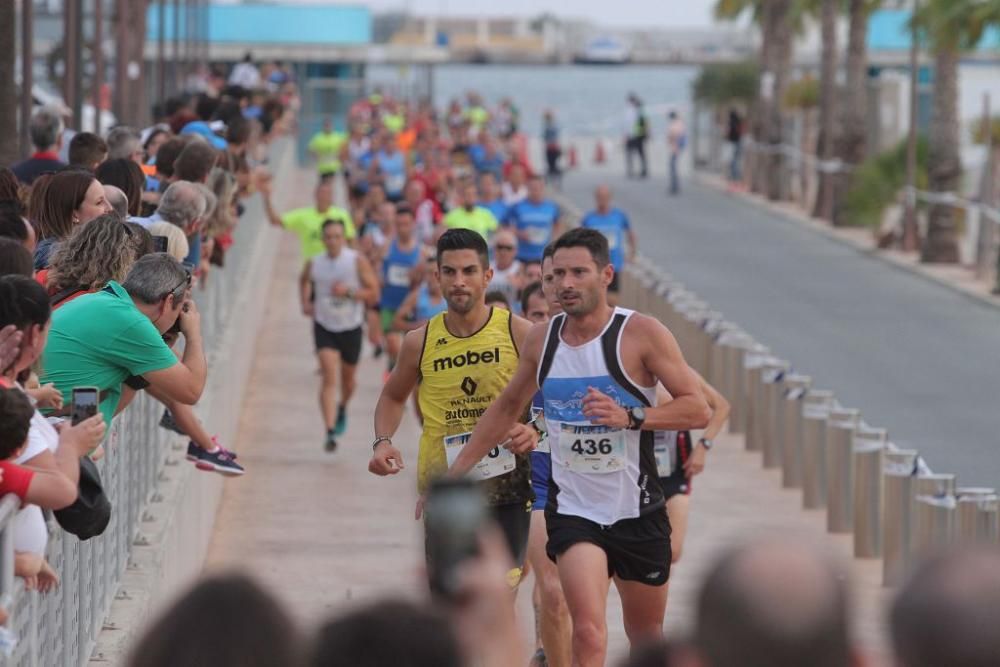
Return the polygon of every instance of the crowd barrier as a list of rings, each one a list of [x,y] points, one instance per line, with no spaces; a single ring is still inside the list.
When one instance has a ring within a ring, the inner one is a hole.
[[[48,595],[26,590],[22,580],[13,576],[13,546],[9,528],[17,500],[5,497],[0,504],[0,598],[12,617],[6,626],[18,641],[12,650],[0,655],[0,664],[21,667],[77,667],[93,660],[114,662],[121,658],[130,640],[151,610],[201,569],[221,491],[221,476],[198,471],[185,459],[187,439],[159,427],[163,405],[141,394],[128,410],[113,421],[105,443],[106,456],[97,464],[113,508],[111,522],[103,535],[84,542],[64,533],[51,519],[47,558],[61,578],[60,586]],[[209,366],[209,380],[198,409],[209,428],[229,442],[233,439],[254,346],[253,332],[264,306],[260,288],[268,286],[275,246],[258,201],[251,201],[240,222],[223,269],[215,268],[209,275],[204,289],[195,288]],[[273,152],[284,160],[293,153],[283,141]],[[102,632],[111,636],[101,647]],[[122,607],[117,614],[111,612],[116,604]]]
[[[1000,500],[994,489],[957,487],[954,475],[934,474],[916,451],[901,449],[891,442],[887,430],[868,425],[859,409],[843,406],[831,391],[814,388],[812,380],[752,337],[647,258],[641,256],[622,271],[620,303],[657,317],[672,331],[691,366],[730,401],[732,408],[729,431],[744,434],[746,449],[761,452],[764,467],[780,468],[783,487],[801,489],[803,509],[826,510],[828,532],[853,535],[854,555],[859,558],[883,558],[883,584],[897,584],[917,557],[950,544],[1000,543]]]

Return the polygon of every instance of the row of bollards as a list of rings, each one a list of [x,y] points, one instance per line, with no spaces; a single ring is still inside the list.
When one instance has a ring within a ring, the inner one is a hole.
[[[1000,500],[994,489],[956,487],[955,475],[933,474],[915,450],[897,448],[889,439],[887,430],[867,425],[858,409],[843,407],[831,391],[814,388],[811,377],[796,372],[789,361],[781,359],[670,276],[658,270],[648,259],[640,257],[621,273],[621,304],[657,317],[672,331],[689,363],[731,402],[729,432],[744,434],[746,449],[761,452],[764,467],[780,469],[783,488],[801,488],[803,509],[826,511],[828,532],[852,534],[855,557],[883,559],[883,583],[890,586],[900,581],[910,564],[921,555],[953,543],[1000,543]]]

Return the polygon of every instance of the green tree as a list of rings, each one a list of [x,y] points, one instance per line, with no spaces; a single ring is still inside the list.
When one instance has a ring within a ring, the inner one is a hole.
[[[926,36],[934,53],[934,78],[932,112],[929,133],[929,189],[934,192],[954,192],[959,190],[962,172],[960,153],[960,121],[958,113],[958,68],[961,52],[976,46],[987,28],[1000,24],[1000,0],[926,0],[912,19],[917,27]],[[930,263],[955,263],[959,260],[958,241],[959,212],[952,207],[943,203],[929,206],[927,234],[921,248],[921,260]]]

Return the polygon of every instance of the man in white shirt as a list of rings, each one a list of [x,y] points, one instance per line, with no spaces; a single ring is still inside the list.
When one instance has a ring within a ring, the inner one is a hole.
[[[523,285],[521,278],[521,264],[516,258],[518,244],[517,239],[513,232],[502,229],[495,234],[493,242],[494,256],[492,264],[493,276],[489,284],[489,291],[498,291],[504,294],[511,304],[516,304],[518,300],[518,295]]]
[[[253,63],[252,54],[248,51],[244,57],[243,61],[235,66],[230,75],[228,82],[231,85],[237,85],[250,90],[259,88],[261,84],[260,73],[258,69]]]

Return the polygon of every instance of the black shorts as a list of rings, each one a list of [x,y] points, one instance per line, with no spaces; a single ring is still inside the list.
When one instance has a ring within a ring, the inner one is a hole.
[[[323,349],[332,349],[339,352],[344,363],[350,365],[356,365],[360,359],[363,335],[361,326],[352,330],[341,332],[330,332],[314,320],[314,339],[317,352]]]
[[[609,577],[615,576],[623,580],[659,586],[668,581],[671,563],[670,525],[665,511],[653,511],[634,519],[623,519],[610,526],[604,526],[581,517],[562,515],[547,510],[546,517],[548,539],[546,549],[549,558],[554,561],[571,547],[579,543],[591,543],[602,549],[607,556]]]
[[[676,446],[676,466],[669,477],[659,477],[664,496],[667,501],[675,495],[689,495],[691,491],[691,478],[686,475],[684,465],[691,457],[693,450],[690,431],[682,431],[677,433]]]
[[[502,531],[506,542],[511,551],[514,563],[519,567],[523,566],[525,558],[529,535],[531,511],[531,501],[510,504],[490,506],[490,514]]]
[[[608,292],[614,293],[618,293],[620,289],[619,276],[619,272],[615,271],[613,278],[611,282],[608,287]]]

